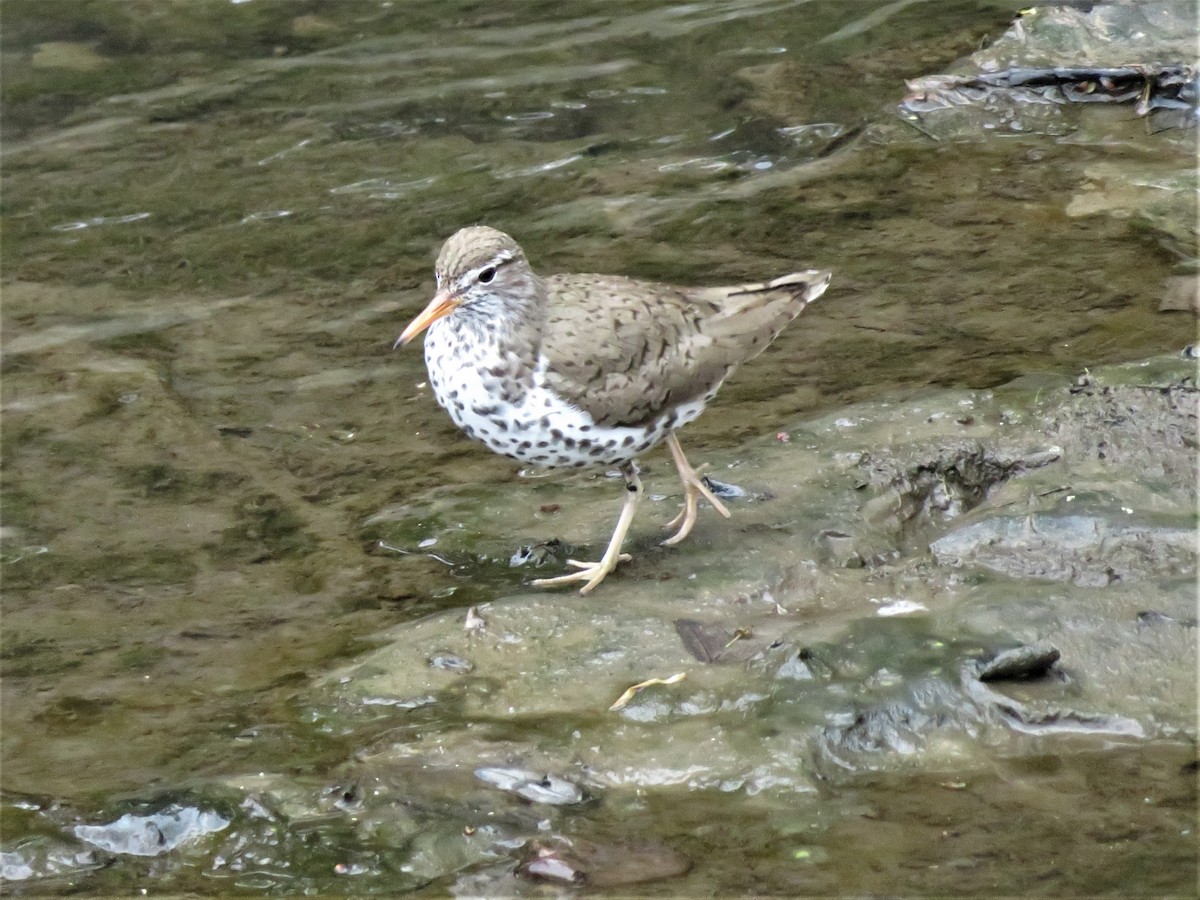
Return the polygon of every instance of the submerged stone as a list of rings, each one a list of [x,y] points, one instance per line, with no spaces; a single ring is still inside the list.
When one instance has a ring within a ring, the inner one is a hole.
[[[229,826],[230,821],[217,813],[190,807],[171,806],[162,812],[144,815],[126,814],[111,823],[100,825],[76,825],[72,831],[76,837],[99,848],[113,853],[140,856],[158,856],[210,834],[221,831]]]

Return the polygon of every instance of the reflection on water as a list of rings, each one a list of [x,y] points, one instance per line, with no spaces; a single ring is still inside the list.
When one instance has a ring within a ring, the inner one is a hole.
[[[114,821],[113,797],[250,771],[287,769],[323,776],[368,738],[313,726],[307,679],[366,647],[381,627],[491,596],[495,584],[445,590],[432,558],[428,582],[363,549],[364,521],[442,485],[494,484],[507,499],[530,483],[460,437],[432,402],[419,353],[389,353],[391,340],[432,291],[431,259],[442,239],[462,225],[483,221],[514,233],[540,271],[604,271],[685,283],[734,281],[818,265],[836,271],[830,294],[726,387],[715,410],[691,427],[689,447],[732,447],[821,409],[938,384],[994,385],[1029,371],[1059,371],[1177,349],[1195,329],[1188,313],[1158,313],[1159,291],[1188,242],[1153,215],[1127,212],[1143,202],[1107,168],[1146,151],[1128,143],[1054,141],[1034,134],[992,144],[934,143],[888,118],[907,78],[943,70],[1005,27],[1020,3],[989,0],[951,5],[813,0],[547,4],[243,2],[53,4],[7,0],[2,48],[4,525],[4,788],[106,810],[89,821]],[[21,842],[48,826],[6,813],[4,840]],[[1163,183],[1173,187],[1180,152],[1162,143]],[[686,851],[725,860],[716,837]],[[641,813],[666,824],[674,813],[651,801]],[[844,891],[856,883],[844,876],[806,889]],[[806,890],[784,878],[763,889]],[[75,859],[55,844],[43,859]],[[118,873],[103,889],[129,889]],[[188,881],[184,890],[225,889]]]

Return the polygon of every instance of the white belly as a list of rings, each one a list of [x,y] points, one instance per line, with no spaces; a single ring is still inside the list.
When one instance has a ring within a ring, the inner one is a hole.
[[[495,452],[527,464],[550,467],[609,466],[627,462],[665,438],[671,417],[663,416],[645,426],[623,427],[598,426],[586,412],[568,403],[545,386],[543,358],[520,389],[503,396],[499,380],[489,374],[489,370],[511,364],[488,345],[475,345],[466,356],[446,353],[445,334],[437,321],[428,331],[425,343],[426,362],[433,394],[452,419],[469,436],[484,443]],[[696,418],[703,410],[705,398],[676,408],[672,427],[678,427]]]

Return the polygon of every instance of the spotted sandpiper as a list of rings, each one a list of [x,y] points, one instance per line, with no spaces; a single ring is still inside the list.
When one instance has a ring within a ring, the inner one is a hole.
[[[599,562],[567,561],[579,571],[532,582],[542,587],[583,581],[581,593],[591,592],[627,555],[620,551],[643,491],[635,458],[664,440],[671,452],[684,488],[684,507],[666,527],[678,529],[664,544],[673,545],[687,537],[695,524],[700,496],[725,518],[731,515],[685,458],[674,431],[697,418],[735,366],[764,350],[785,326],[827,289],[831,272],[811,269],[762,282],[720,287],[683,288],[611,275],[582,274],[536,275],[514,238],[488,226],[462,228],[444,243],[436,263],[437,294],[395,341],[400,347],[428,328],[424,356],[436,399],[463,431],[498,453],[524,463],[549,468],[618,467],[627,488],[624,505],[604,555]]]

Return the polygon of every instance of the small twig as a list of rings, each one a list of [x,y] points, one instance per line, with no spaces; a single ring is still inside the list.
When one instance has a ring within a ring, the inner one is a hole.
[[[427,557],[442,563],[450,567],[454,567],[454,563],[434,553],[424,553],[408,550],[391,545],[382,540],[376,543],[380,548],[398,553],[404,555],[410,555]]]
[[[900,120],[904,122],[934,142],[940,143],[940,139],[935,135],[912,120],[904,116],[899,116]]]
[[[652,678],[629,687],[609,708],[610,711],[616,711],[621,709],[638,693],[645,688],[654,685],[670,685],[686,679],[686,673],[678,673],[666,678]]]

